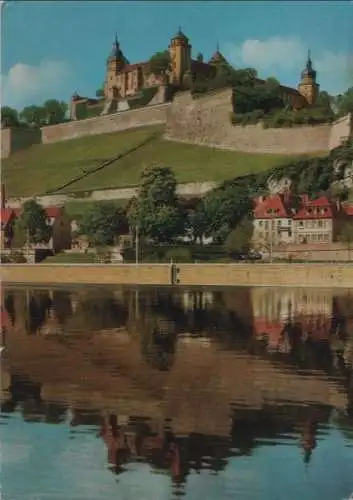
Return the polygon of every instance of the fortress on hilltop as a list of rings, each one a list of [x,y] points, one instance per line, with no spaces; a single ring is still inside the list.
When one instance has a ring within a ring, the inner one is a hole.
[[[335,121],[314,125],[305,124],[291,127],[268,128],[259,123],[248,125],[235,124],[231,120],[239,93],[231,85],[222,86],[223,77],[232,66],[217,47],[211,57],[206,60],[201,53],[193,57],[191,44],[188,37],[179,29],[175,36],[171,39],[167,50],[144,62],[131,63],[124,53],[116,35],[110,54],[107,58],[104,85],[95,98],[82,97],[75,92],[70,101],[70,120],[56,125],[44,126],[40,130],[31,128],[6,128],[1,131],[1,157],[6,158],[13,153],[36,144],[45,144],[83,137],[117,132],[148,126],[160,126],[164,139],[247,153],[292,154],[313,154],[329,151],[338,146],[353,133],[353,120],[350,114]],[[320,89],[309,51],[306,63],[296,88],[279,85],[276,91],[292,109],[297,110],[316,104]],[[213,90],[194,94],[199,85]],[[261,85],[266,81],[256,77],[255,82]],[[235,72],[242,69],[234,67]]]
[[[168,47],[170,63],[169,68],[159,74],[155,74],[151,71],[149,61],[131,63],[125,55],[116,36],[109,56],[106,63],[106,72],[104,84],[104,96],[100,99],[90,99],[74,94],[71,101],[71,119],[80,119],[77,109],[79,104],[84,105],[94,111],[86,116],[95,116],[94,109],[102,115],[144,106],[151,104],[160,104],[171,99],[173,92],[190,89],[196,80],[211,80],[216,76],[220,66],[230,65],[219,49],[218,44],[216,50],[208,61],[204,61],[203,55],[199,52],[196,58],[192,58],[192,46],[189,39],[180,29],[171,40]],[[308,52],[308,58],[299,83],[297,89],[281,85],[280,89],[285,97],[289,98],[293,107],[299,109],[315,103],[319,92],[319,86],[316,79],[316,72],[313,68],[311,57]],[[264,83],[263,79],[257,78],[257,83]],[[167,92],[167,88],[172,89],[172,92]]]

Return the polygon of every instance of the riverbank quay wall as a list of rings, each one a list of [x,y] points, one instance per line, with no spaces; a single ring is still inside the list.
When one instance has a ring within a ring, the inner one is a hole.
[[[143,285],[208,286],[276,286],[353,288],[353,264],[295,264],[272,264],[238,263],[236,264],[142,264],[96,265],[74,264],[70,265],[50,264],[6,264],[1,266],[0,277],[2,283],[18,284],[66,285],[70,284],[85,285]]]

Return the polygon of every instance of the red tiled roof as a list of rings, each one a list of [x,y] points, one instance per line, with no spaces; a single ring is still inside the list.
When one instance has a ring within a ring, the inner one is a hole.
[[[14,211],[10,208],[3,208],[2,207],[0,216],[1,218],[1,224],[4,226],[6,226],[9,222],[12,216],[15,216]]]
[[[287,211],[280,195],[274,194],[276,195],[271,195],[265,198],[263,202],[259,202],[255,205],[254,214],[254,218],[261,219],[284,218],[289,217]]]
[[[296,214],[293,214],[293,219],[329,219],[333,217],[333,212],[332,207],[330,202],[326,196],[322,196],[314,200],[307,200],[302,198],[303,205]]]

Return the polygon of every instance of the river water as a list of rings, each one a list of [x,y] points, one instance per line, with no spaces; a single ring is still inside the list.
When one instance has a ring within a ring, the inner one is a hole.
[[[180,497],[189,500],[237,499],[266,500],[344,500],[353,492],[353,290],[248,288],[202,289],[74,287],[73,288],[8,287],[1,289],[2,308],[1,401],[0,434],[1,471],[1,500],[167,500]]]

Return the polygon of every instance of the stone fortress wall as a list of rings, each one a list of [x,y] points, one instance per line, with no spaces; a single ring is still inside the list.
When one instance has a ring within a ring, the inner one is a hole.
[[[1,130],[1,158],[7,158],[11,154],[20,150],[25,149],[35,144],[40,144],[42,141],[42,135],[41,130],[35,129],[14,129],[6,128]]]
[[[216,91],[194,99],[189,92],[180,93],[175,96],[172,104],[168,110],[165,137],[175,141],[207,145],[213,147],[252,153],[297,154],[314,153],[328,151],[340,145],[342,139],[352,135],[352,122],[350,114],[332,124],[327,124],[312,126],[299,126],[291,128],[274,128],[264,129],[261,124],[244,126],[235,126],[231,124],[230,118],[232,94],[232,89],[228,88],[220,91]]]
[[[344,138],[352,136],[353,125],[351,115],[342,118],[333,123],[314,126],[299,126],[291,128],[263,129],[261,125],[235,126],[230,123],[232,88],[221,89],[194,99],[189,91],[181,92],[175,95],[173,101],[160,104],[152,104],[142,108],[115,113],[103,116],[45,127],[41,129],[41,140],[38,131],[2,129],[1,134],[2,138],[1,157],[6,158],[12,153],[38,143],[52,143],[80,137],[116,132],[149,125],[165,124],[165,138],[170,140],[202,145],[224,149],[253,153],[292,154],[307,154],[328,151],[338,146]]]

